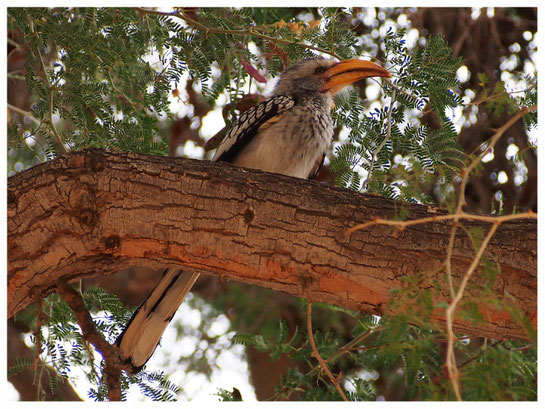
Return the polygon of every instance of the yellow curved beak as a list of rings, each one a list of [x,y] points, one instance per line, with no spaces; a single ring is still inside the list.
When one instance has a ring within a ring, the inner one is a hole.
[[[326,81],[324,90],[334,94],[343,88],[361,79],[371,77],[391,77],[391,74],[385,69],[379,65],[370,61],[355,59],[350,59],[341,61],[330,68],[326,72]]]

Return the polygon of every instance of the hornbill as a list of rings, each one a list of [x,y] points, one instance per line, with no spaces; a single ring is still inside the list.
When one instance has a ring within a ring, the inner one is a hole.
[[[229,162],[240,166],[302,178],[314,178],[322,165],[327,151],[331,144],[334,130],[330,112],[333,106],[333,97],[336,92],[358,80],[369,77],[391,77],[389,72],[373,62],[355,59],[351,59],[338,62],[322,58],[312,58],[297,62],[282,73],[270,98],[244,112],[232,125],[217,150],[214,160]],[[144,366],[155,350],[164,331],[180,305],[198,277],[200,273],[191,273],[169,268],[164,272],[162,277],[151,293],[135,312],[116,342],[122,359],[137,372]]]

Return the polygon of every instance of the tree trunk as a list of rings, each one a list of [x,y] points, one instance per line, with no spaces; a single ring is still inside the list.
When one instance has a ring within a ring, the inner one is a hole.
[[[31,303],[33,291],[38,291],[44,296],[52,291],[56,283],[96,275],[107,275],[135,265],[157,268],[173,266],[255,284],[309,299],[378,315],[385,313],[391,290],[407,287],[406,278],[419,274],[421,288],[432,288],[435,282],[444,283],[443,265],[452,222],[436,222],[412,226],[400,232],[378,225],[348,235],[349,228],[377,217],[393,218],[403,210],[412,219],[444,214],[441,210],[421,205],[402,203],[380,197],[362,194],[317,183],[213,162],[91,150],[74,153],[35,167],[11,177],[8,183],[8,316],[15,314]],[[503,223],[491,241],[485,257],[502,267],[493,289],[501,296],[508,292],[513,300],[537,327],[537,220],[525,219]],[[455,320],[455,329],[465,334],[503,339],[509,338],[526,339],[527,335],[507,312],[483,304],[478,307],[486,322],[473,323],[460,319]],[[458,229],[451,261],[456,285],[474,258],[473,245],[462,229]],[[465,229],[480,228],[486,233],[490,223],[463,220]],[[480,286],[486,280],[477,270],[471,282]],[[443,323],[444,310],[437,308],[432,319]],[[446,283],[442,295],[435,302],[449,300]],[[465,292],[474,296],[480,294],[474,285]]]

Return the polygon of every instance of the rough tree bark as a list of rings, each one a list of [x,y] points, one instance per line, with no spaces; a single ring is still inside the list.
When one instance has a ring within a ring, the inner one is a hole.
[[[450,231],[450,222],[437,222],[413,226],[397,233],[387,226],[377,226],[347,235],[348,228],[376,217],[393,218],[404,205],[411,219],[443,214],[440,210],[326,186],[320,183],[238,168],[225,164],[176,158],[86,150],[35,167],[9,178],[8,186],[8,317],[31,304],[34,290],[46,296],[60,280],[68,281],[88,276],[112,274],[131,265],[142,265],[154,268],[173,266],[251,283],[317,301],[377,314],[384,312],[392,290],[406,286],[403,277],[425,272],[419,285],[425,288],[444,278],[441,268]],[[494,289],[500,296],[506,291],[537,327],[537,222],[526,219],[503,223],[492,239],[486,255],[502,267]],[[486,322],[477,324],[458,319],[454,328],[467,335],[525,339],[527,334],[506,313],[485,305],[479,305]],[[457,280],[473,260],[474,248],[460,228],[452,257],[453,274]],[[465,228],[480,227],[488,231],[489,223],[464,221]],[[432,319],[443,322],[443,310],[438,309]],[[474,274],[474,283],[482,283],[482,275]],[[447,290],[437,301],[448,300]],[[470,288],[467,295],[477,295],[475,288]]]

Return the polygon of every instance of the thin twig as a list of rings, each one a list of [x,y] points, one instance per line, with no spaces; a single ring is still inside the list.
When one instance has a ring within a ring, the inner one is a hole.
[[[327,363],[331,362],[335,360],[340,356],[354,349],[360,343],[368,337],[374,333],[381,331],[386,328],[383,326],[378,326],[371,329],[359,335],[348,342],[343,346],[331,357],[324,361]]]
[[[53,119],[53,112],[54,92],[56,91],[56,87],[52,82],[50,77],[40,50],[39,46],[37,46],[36,49],[44,74],[46,82],[49,92],[49,117],[47,122],[49,122],[52,131],[61,150],[65,153],[67,153],[67,149],[62,138],[58,132],[55,126]],[[30,27],[31,32],[36,36],[38,36],[34,28],[34,24],[27,14],[27,17]]]
[[[460,387],[459,382],[459,372],[455,362],[454,345],[454,341],[456,337],[453,331],[453,319],[456,308],[463,296],[467,283],[480,262],[482,256],[491,238],[500,224],[500,222],[496,222],[492,226],[483,241],[478,251],[469,268],[465,273],[463,277],[455,297],[450,304],[446,311],[447,328],[448,340],[446,364],[449,375],[457,400],[461,401]]]
[[[368,222],[357,225],[349,229],[348,232],[350,234],[356,231],[364,229],[374,225],[385,225],[398,227],[401,230],[409,226],[427,223],[451,220],[459,221],[457,220],[462,219],[481,221],[493,223],[502,223],[507,221],[530,218],[537,219],[538,217],[537,213],[530,210],[528,212],[498,216],[490,216],[466,213],[465,212],[434,216],[411,220],[393,220],[377,218]]]
[[[10,79],[18,80],[22,81],[26,81],[26,77],[22,75],[17,74],[17,72],[15,71],[13,72],[8,72],[7,74],[7,78]]]
[[[34,371],[37,371],[38,362],[40,361],[40,355],[42,351],[41,342],[41,329],[43,317],[43,309],[41,296],[37,290],[34,294],[34,297],[36,305],[37,313],[37,317],[36,328],[34,332],[34,336],[36,341],[36,354],[34,364]]]
[[[312,303],[308,301],[307,306],[307,324],[308,336],[311,347],[313,352],[312,354],[318,361],[320,365],[338,391],[344,401],[349,401],[345,394],[340,386],[338,379],[335,378],[329,369],[326,363],[318,352],[313,336],[311,317],[311,311]]]
[[[455,299],[455,293],[452,275],[451,264],[452,255],[454,246],[455,238],[458,225],[459,218],[456,218],[452,225],[451,231],[449,239],[449,242],[447,246],[447,255],[445,261],[445,266],[447,278],[451,300]]]
[[[356,345],[360,343],[364,340],[369,336],[386,328],[383,326],[377,326],[361,334],[349,341],[344,345],[333,355],[324,361],[327,365],[328,364],[334,361],[342,355],[357,349]],[[312,367],[304,376],[309,376],[320,369],[322,367]],[[277,392],[270,400],[278,400],[286,396]],[[372,349],[377,347],[371,346],[367,349]]]
[[[42,351],[41,338],[41,331],[43,316],[43,307],[42,300],[41,296],[38,291],[34,291],[34,296],[37,312],[37,317],[36,328],[34,332],[35,341],[36,345],[36,350],[34,364],[34,369],[36,389],[37,394],[36,399],[38,401],[42,400],[42,385],[41,381],[43,372],[45,368],[45,363],[41,361],[40,355]],[[38,371],[38,366],[41,362],[40,369]]]
[[[474,361],[481,356],[486,349],[486,343],[487,339],[485,337],[484,347],[485,348],[481,347],[479,352],[470,358],[463,362],[459,364],[458,365],[458,369],[468,365],[469,364]],[[500,341],[495,341],[495,342],[491,344],[488,348],[493,348],[500,344],[502,342]]]
[[[397,92],[404,94],[411,98],[416,98],[415,95],[414,95],[403,88],[402,88],[396,84],[391,80],[389,78],[383,77],[380,80],[387,83],[390,87]],[[422,112],[425,113],[427,112]]]
[[[138,7],[134,8],[142,13],[174,17],[180,18],[188,24],[188,25],[203,31],[208,34],[209,33],[243,36],[247,36],[247,35],[259,38],[275,43],[279,43],[293,45],[309,49],[330,55],[340,60],[341,58],[335,52],[311,45],[294,41],[291,41],[269,36],[260,32],[254,27],[252,27],[248,30],[242,30],[222,29],[209,27],[191,18],[181,10],[177,10],[170,12],[166,12]]]
[[[396,96],[396,90],[394,87],[390,100],[390,106],[388,111],[387,120],[387,135],[377,148],[372,152],[371,163],[369,167],[369,171],[365,180],[362,186],[361,190],[364,190],[368,182],[371,177],[375,162],[378,154],[389,140],[391,139],[391,117]]]
[[[139,110],[143,110],[144,108],[145,107],[141,104],[135,102],[129,97],[120,89],[116,86],[114,81],[111,75],[111,70],[107,71],[108,78],[112,87],[120,96],[124,98],[126,102],[130,104],[134,109]]]
[[[467,103],[466,106],[470,106],[473,105],[477,106],[489,100],[492,100],[504,96],[502,95],[507,95],[519,93],[525,93],[534,89],[535,89],[535,85],[533,85],[529,87],[524,89],[518,90],[509,91],[505,89],[487,96],[486,97],[484,96],[475,101]]]
[[[9,103],[7,103],[7,105],[8,109],[18,113],[26,117],[27,117],[35,123],[39,125],[42,123],[34,116],[32,112],[28,111],[26,111],[13,105]]]

